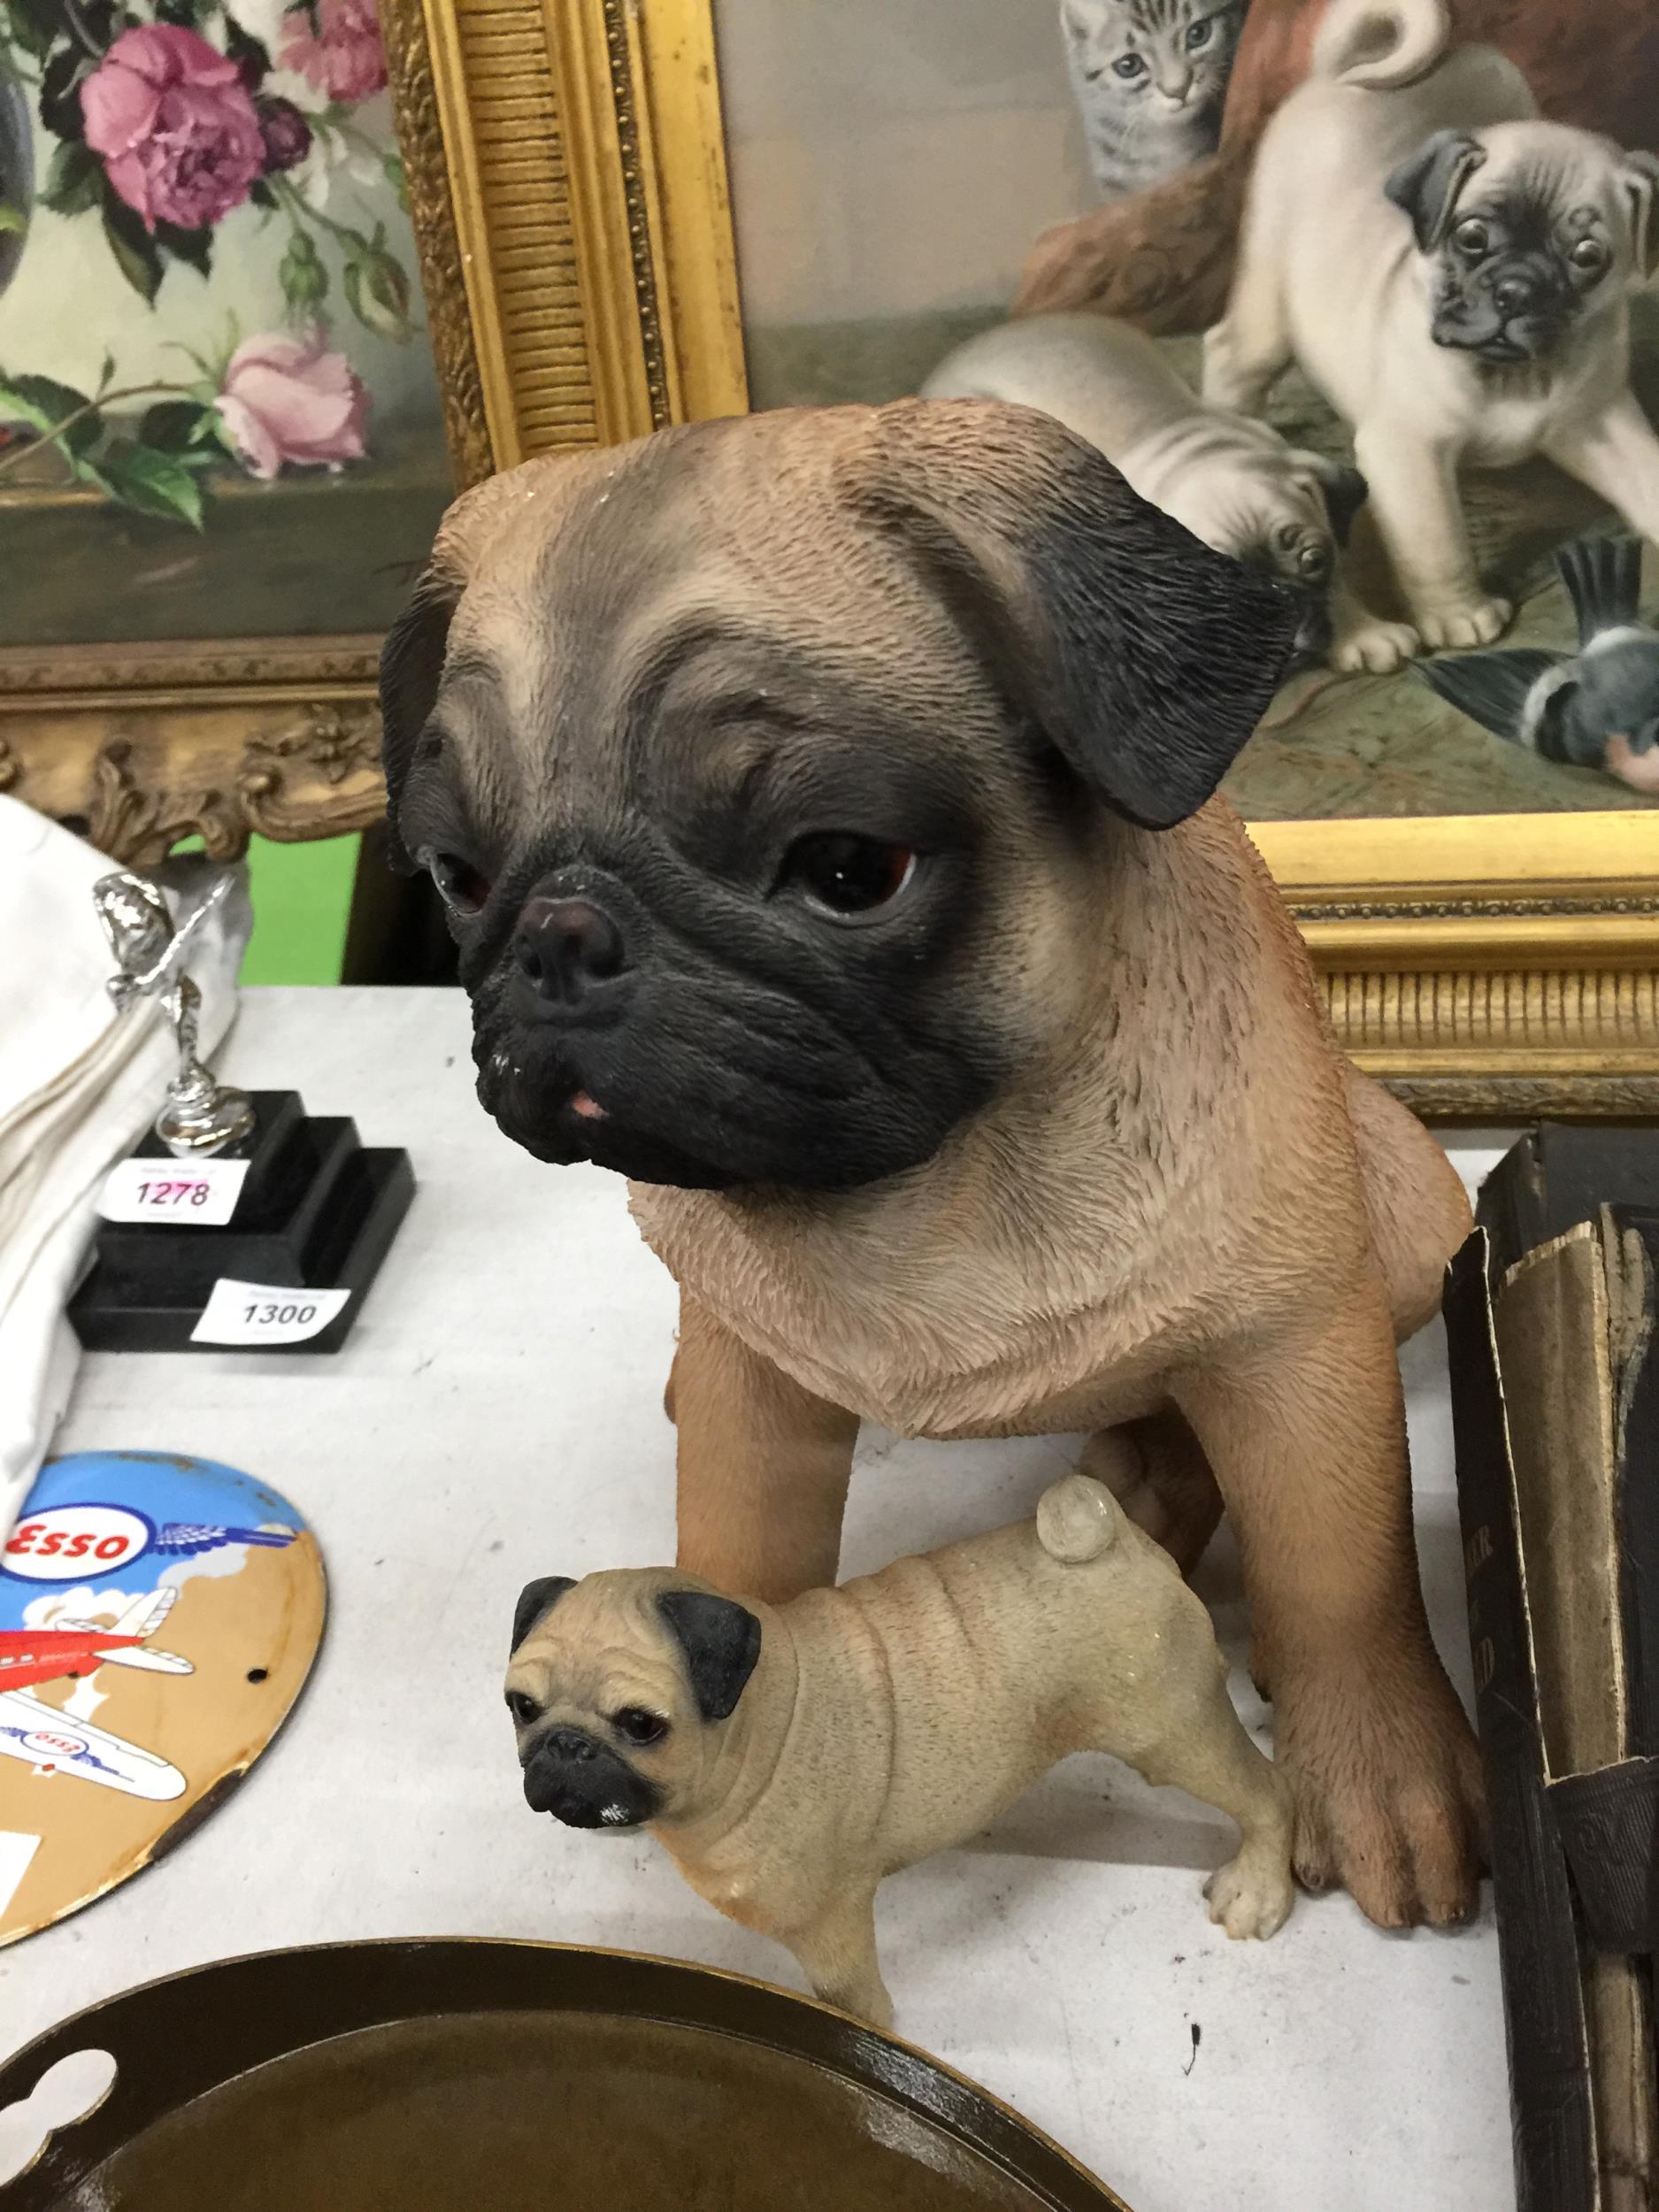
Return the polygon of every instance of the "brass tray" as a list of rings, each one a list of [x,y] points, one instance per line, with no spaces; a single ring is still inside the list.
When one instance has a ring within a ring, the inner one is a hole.
[[[57,2132],[4,2194],[5,2212],[1128,2212],[1122,2200],[1010,2109],[934,2060],[829,2008],[739,1977],[626,1953],[525,1943],[441,1940],[345,1944],[267,1953],[188,1971],[107,2001],[50,2031],[0,2070],[0,2109],[27,2097],[50,2065],[93,2047],[115,2060],[114,2085],[95,2109]]]

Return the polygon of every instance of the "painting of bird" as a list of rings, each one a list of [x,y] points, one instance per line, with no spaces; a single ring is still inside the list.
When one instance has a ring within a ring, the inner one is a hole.
[[[1578,641],[1576,654],[1534,649],[1494,649],[1417,663],[1416,672],[1434,692],[1492,733],[1563,764],[1601,770],[1639,792],[1659,794],[1659,633],[1640,618],[1643,545],[1633,536],[1578,540],[1558,551],[1556,564],[1578,620]]]

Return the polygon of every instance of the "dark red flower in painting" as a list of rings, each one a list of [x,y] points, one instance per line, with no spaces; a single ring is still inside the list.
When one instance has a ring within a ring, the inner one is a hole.
[[[277,96],[257,100],[256,112],[264,144],[267,173],[286,172],[304,159],[311,146],[312,135],[309,120],[293,103]]]

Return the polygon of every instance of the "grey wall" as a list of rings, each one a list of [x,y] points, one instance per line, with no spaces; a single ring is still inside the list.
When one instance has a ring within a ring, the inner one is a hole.
[[[1061,50],[1057,0],[718,0],[716,16],[746,319],[751,326],[861,320],[1002,304],[1012,292],[1026,250],[1038,231],[1091,204],[1092,195]]]

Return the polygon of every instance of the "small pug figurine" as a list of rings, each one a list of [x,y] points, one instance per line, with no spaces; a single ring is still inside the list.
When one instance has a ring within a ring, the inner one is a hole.
[[[1293,1904],[1288,1793],[1236,1717],[1209,1615],[1164,1550],[1129,1520],[1103,1486],[1076,1473],[1052,1486],[1030,1519],[776,1606],[741,1604],[673,1569],[621,1570],[532,1582],[518,1601],[506,1688],[529,1805],[574,1827],[653,1830],[693,1888],[725,1915],[786,1945],[821,1999],[886,2027],[893,2016],[876,1954],[872,1901],[882,1877],[978,1834],[1054,1763],[1080,1749],[1112,1753],[1155,1784],[1173,1784],[1227,1813],[1241,1829],[1241,1848],[1205,1886],[1212,1916],[1233,1937],[1270,1937]]]

